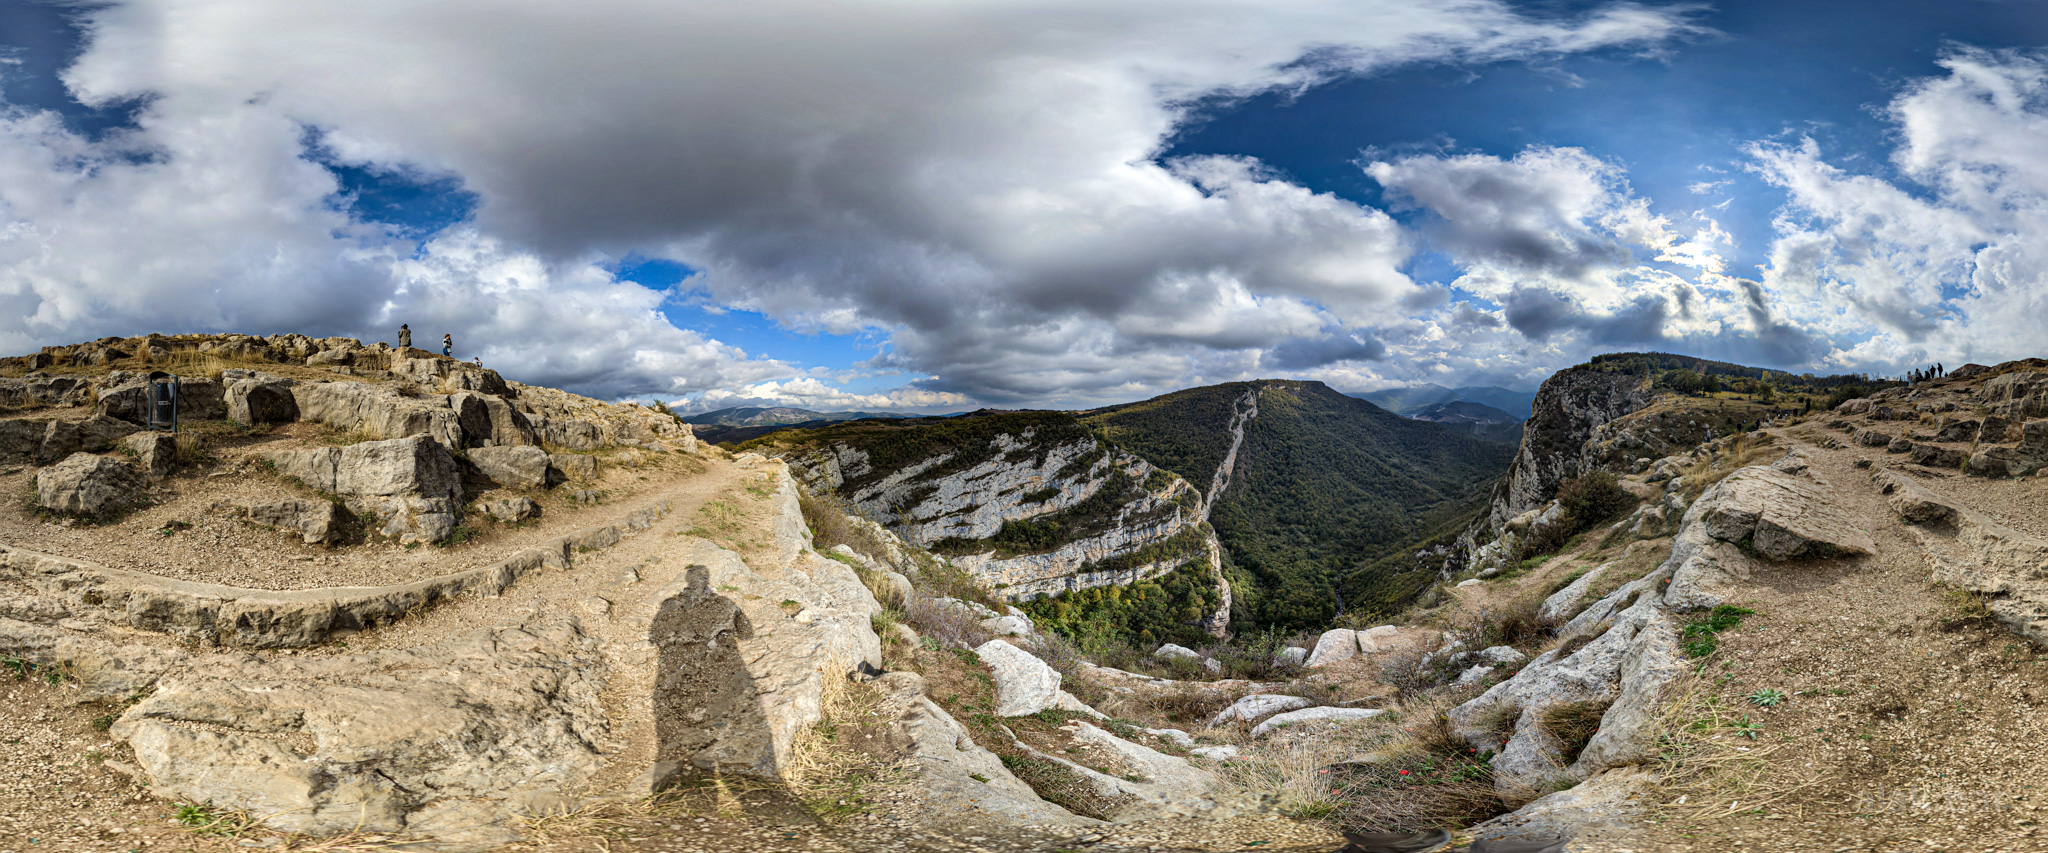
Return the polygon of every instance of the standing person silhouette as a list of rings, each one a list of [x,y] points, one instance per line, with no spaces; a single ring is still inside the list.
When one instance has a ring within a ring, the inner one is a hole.
[[[398,348],[407,348],[411,347],[411,333],[407,324],[402,324],[398,333]]]
[[[452,334],[444,334],[443,345],[443,353],[444,357],[452,357]]]

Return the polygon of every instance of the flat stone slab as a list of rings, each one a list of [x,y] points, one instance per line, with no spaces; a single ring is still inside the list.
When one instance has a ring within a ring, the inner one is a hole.
[[[1817,481],[1771,468],[1754,466],[1737,471],[1715,487],[1714,503],[1705,515],[1706,533],[1714,539],[1739,544],[1746,542],[1755,553],[1772,561],[1874,553],[1876,546],[1869,533],[1840,512],[1826,486]]]

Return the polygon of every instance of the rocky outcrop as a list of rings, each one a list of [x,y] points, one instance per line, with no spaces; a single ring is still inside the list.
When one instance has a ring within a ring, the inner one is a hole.
[[[545,486],[549,480],[550,466],[548,454],[537,446],[509,446],[505,447],[478,447],[467,452],[467,459],[485,476],[501,486],[517,489],[536,489]]]
[[[926,805],[934,817],[957,824],[991,823],[998,827],[1032,826],[1066,828],[1101,825],[1101,821],[1073,814],[1040,798],[1030,787],[1012,775],[997,755],[976,744],[959,722],[926,696],[923,676],[909,672],[892,672],[879,677],[874,684],[885,693],[877,714],[890,722],[891,739],[906,745],[918,787],[931,793]]]
[[[59,460],[78,452],[97,453],[113,449],[120,440],[138,431],[137,427],[126,422],[98,415],[94,415],[81,421],[54,419],[42,423],[42,433],[35,456],[45,462]]]
[[[1323,632],[1319,637],[1313,649],[1307,657],[1305,665],[1309,667],[1317,667],[1351,658],[1359,653],[1359,645],[1356,630],[1338,628]]]
[[[340,507],[326,500],[282,500],[250,504],[245,509],[246,516],[252,523],[291,531],[299,534],[305,544],[335,544],[343,540],[347,523],[353,519]]]
[[[1679,610],[1707,609],[1726,602],[1741,582],[1777,563],[1806,558],[1867,555],[1876,551],[1869,534],[1836,511],[1826,485],[1807,474],[1794,476],[1770,467],[1755,466],[1738,470],[1705,492],[1688,510],[1667,564],[1672,570],[1666,602]]]
[[[1278,694],[1251,694],[1238,700],[1217,714],[1208,724],[1212,727],[1222,726],[1235,721],[1254,722],[1268,715],[1301,709],[1313,704],[1310,700],[1297,696]]]
[[[223,396],[228,419],[248,425],[289,422],[299,419],[298,406],[294,397],[292,380],[269,374],[247,370],[231,369],[223,371],[221,379],[225,385]]]
[[[1262,737],[1275,730],[1287,726],[1319,721],[1353,721],[1369,719],[1387,712],[1383,709],[1352,708],[1342,707],[1312,707],[1278,714],[1267,719],[1252,728],[1250,736],[1254,738]]]
[[[1020,422],[1013,431],[993,427],[980,446],[939,451],[883,469],[854,441],[830,437],[780,450],[809,489],[840,494],[858,514],[875,520],[910,543],[952,553],[951,562],[1012,600],[1149,579],[1216,551],[1200,519],[1201,495],[1183,480],[1121,450],[1101,444],[1078,425],[1055,435],[1053,425]],[[1050,521],[1061,525],[1056,541],[1018,553],[993,542],[1008,524]]]
[[[402,833],[475,849],[519,840],[515,815],[547,802],[604,766],[598,747],[607,725],[600,698],[606,673],[596,646],[570,617],[535,615],[516,625],[484,629],[442,643],[406,650],[290,658],[211,657],[187,673],[157,680],[154,692],[116,720],[110,734],[132,747],[136,762],[156,795],[250,812],[278,830],[316,835]]]
[[[13,409],[26,409],[48,407],[66,407],[82,405],[91,400],[92,385],[80,377],[35,375],[21,378],[0,378],[0,408]]]
[[[137,500],[143,479],[133,466],[113,459],[86,453],[75,453],[58,464],[41,469],[36,476],[36,506],[60,514],[93,518],[103,518],[127,508]]]
[[[124,447],[135,456],[141,472],[149,481],[161,480],[171,473],[177,462],[177,442],[170,433],[146,431],[128,436],[123,442]]]
[[[2010,528],[1951,499],[1940,496],[1912,478],[1897,472],[1877,471],[1871,476],[1886,495],[1891,508],[1912,530],[1921,543],[1934,580],[1985,597],[1985,605],[1992,618],[2008,630],[2041,646],[2048,647],[2048,581],[2042,580],[2042,566],[2048,566],[2048,541]]]
[[[1061,691],[1062,676],[1035,656],[1005,641],[991,640],[974,650],[990,673],[997,692],[997,706],[994,713],[1002,717],[1027,716],[1054,706]]]
[[[2021,370],[2000,375],[1985,382],[1979,392],[1979,400],[1992,412],[2015,421],[2048,416],[2048,371],[2036,370]]]
[[[462,490],[456,463],[445,447],[430,438],[416,436],[411,438],[366,442],[339,448],[271,451],[259,454],[282,476],[291,477],[315,489],[342,496],[349,510],[360,516],[371,515],[380,520],[375,532],[405,542],[437,542],[448,538],[457,522]]]
[[[1648,405],[1654,399],[1646,380],[1637,374],[1604,371],[1599,365],[1585,365],[1556,373],[1542,384],[1533,404],[1530,418],[1524,425],[1522,443],[1509,472],[1496,493],[1489,512],[1489,523],[1495,531],[1514,517],[1544,504],[1554,496],[1557,486],[1567,478],[1579,476],[1596,464],[1601,427]]]

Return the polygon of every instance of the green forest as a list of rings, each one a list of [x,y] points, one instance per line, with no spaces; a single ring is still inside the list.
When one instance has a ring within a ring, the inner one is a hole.
[[[1101,436],[1206,488],[1227,450],[1235,404],[1249,389],[1257,389],[1259,414],[1247,424],[1234,479],[1216,505],[1212,518],[1234,586],[1233,619],[1241,628],[1270,627],[1286,630],[1321,627],[1337,614],[1340,601],[1349,608],[1385,612],[1399,608],[1426,587],[1429,578],[1401,558],[1421,542],[1458,530],[1481,508],[1490,487],[1513,458],[1514,446],[1484,442],[1457,428],[1407,419],[1313,381],[1260,381],[1190,389],[1139,403],[1084,412],[1081,419]]]
[[[1125,587],[1113,585],[1075,591],[1019,604],[1035,623],[1061,634],[1084,648],[1126,641],[1147,650],[1168,642],[1194,647],[1212,640],[1195,624],[1220,604],[1220,594],[1212,580],[1205,560],[1192,560],[1163,575]]]

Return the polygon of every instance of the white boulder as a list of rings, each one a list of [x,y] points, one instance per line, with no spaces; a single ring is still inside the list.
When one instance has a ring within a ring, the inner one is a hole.
[[[1217,714],[1210,722],[1211,728],[1239,720],[1251,721],[1270,714],[1301,709],[1314,703],[1303,697],[1280,694],[1254,694],[1243,697]]]
[[[1385,713],[1384,709],[1370,709],[1331,707],[1316,707],[1287,712],[1272,717],[1255,727],[1250,733],[1252,737],[1260,737],[1277,728],[1293,724],[1324,720],[1347,721],[1369,719]]]
[[[1313,650],[1306,661],[1306,666],[1313,667],[1322,666],[1356,656],[1360,650],[1355,630],[1338,628],[1326,631],[1319,637]]]
[[[1061,692],[1061,675],[1036,657],[1003,640],[991,640],[974,650],[989,669],[997,689],[997,715],[1003,717],[1025,716],[1057,706]]]

